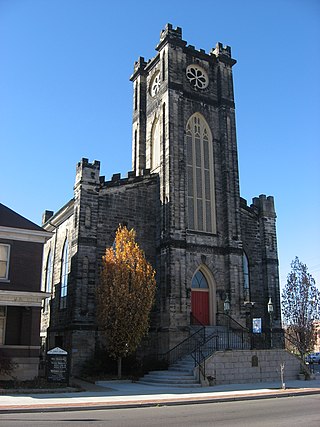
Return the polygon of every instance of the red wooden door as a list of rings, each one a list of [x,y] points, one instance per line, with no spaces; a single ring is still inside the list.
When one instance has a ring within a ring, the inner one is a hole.
[[[209,292],[207,291],[202,291],[192,290],[191,295],[191,310],[194,317],[200,322],[205,325],[209,325]]]

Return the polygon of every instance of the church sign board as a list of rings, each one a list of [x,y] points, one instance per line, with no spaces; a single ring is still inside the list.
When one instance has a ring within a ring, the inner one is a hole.
[[[260,318],[253,318],[252,321],[252,332],[255,334],[261,334],[262,332],[262,319]]]
[[[64,383],[69,384],[69,368],[68,353],[64,350],[58,347],[55,347],[47,352],[47,382],[53,382]]]

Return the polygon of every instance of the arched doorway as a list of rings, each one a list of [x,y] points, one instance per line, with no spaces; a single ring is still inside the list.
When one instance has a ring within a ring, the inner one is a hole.
[[[191,285],[191,310],[193,318],[193,322],[195,323],[199,322],[201,324],[206,325],[210,324],[209,290],[208,282],[206,278],[202,272],[198,270],[193,277]]]

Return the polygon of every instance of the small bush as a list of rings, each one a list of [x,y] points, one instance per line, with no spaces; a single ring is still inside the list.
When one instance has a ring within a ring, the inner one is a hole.
[[[1,380],[0,383],[0,388],[3,389],[16,389],[14,390],[23,389],[56,389],[65,388],[67,384],[63,383],[56,383],[48,382],[43,378],[36,377],[32,380],[19,380],[15,379],[9,380]]]
[[[12,377],[12,373],[17,366],[18,365],[14,362],[12,360],[10,357],[6,357],[0,356],[0,375],[7,375]]]

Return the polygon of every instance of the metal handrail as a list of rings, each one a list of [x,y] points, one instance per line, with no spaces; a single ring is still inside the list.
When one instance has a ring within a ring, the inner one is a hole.
[[[194,315],[191,311],[190,314],[190,325],[198,325],[204,327],[206,326],[195,316]]]
[[[167,352],[160,356],[161,359],[165,359],[170,365],[185,356],[192,353],[199,345],[205,341],[205,326],[202,326],[199,330],[195,332],[191,335],[175,346]]]
[[[219,320],[219,316],[221,316],[225,318],[230,321],[229,325],[231,329],[236,329],[241,330],[245,332],[250,332],[248,328],[243,326],[228,314],[222,312],[218,312],[216,316],[217,316],[217,322],[218,326],[220,324]],[[231,324],[232,321],[232,324],[236,324],[234,328]],[[225,326],[227,325],[222,325]]]

